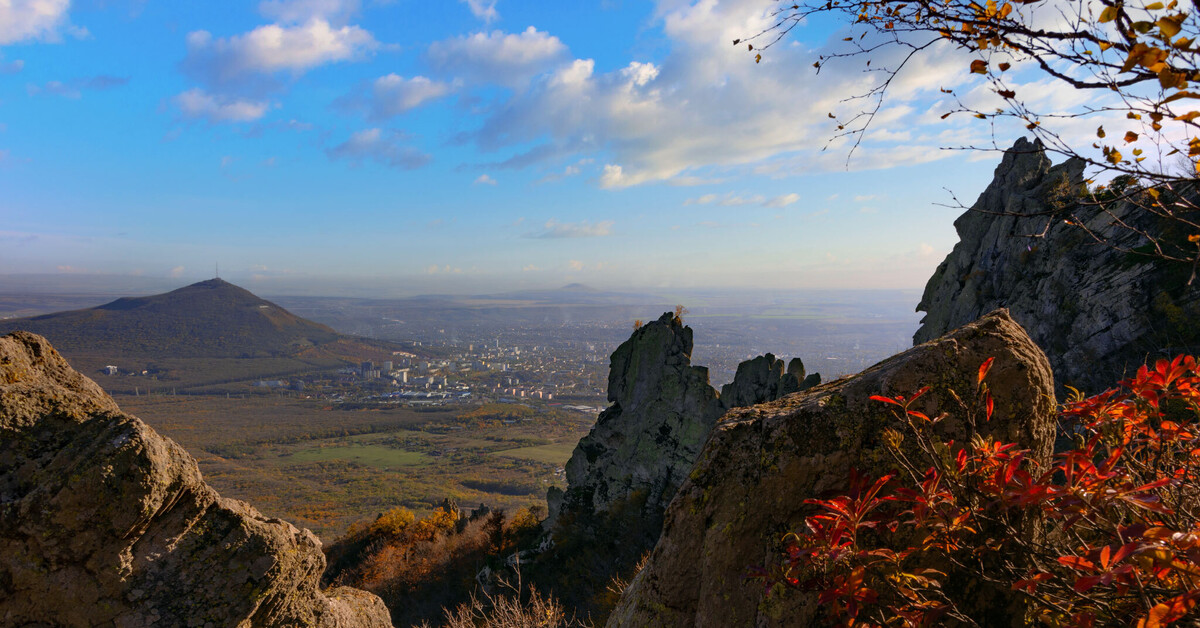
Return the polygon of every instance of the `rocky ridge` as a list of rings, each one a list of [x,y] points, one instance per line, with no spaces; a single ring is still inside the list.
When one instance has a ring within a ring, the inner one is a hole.
[[[94,382],[73,370],[44,338],[23,331],[0,338],[0,625],[113,626],[128,628],[147,626],[312,626],[326,628],[382,628],[391,626],[388,611],[377,596],[350,588],[319,591],[318,582],[326,563],[317,537],[282,520],[265,517],[245,502],[222,498],[203,481],[195,461],[179,446],[120,409]]]
[[[933,416],[946,409],[952,416],[939,424],[945,438],[964,438],[964,424],[952,415],[957,406],[953,391],[973,390],[978,366],[989,357],[996,358],[987,380],[998,404],[984,432],[1029,447],[1031,457],[1048,462],[1054,436],[1054,395],[1052,374],[1045,356],[1006,311],[1000,310],[947,335],[894,356],[853,377],[841,379],[768,403],[732,410],[719,421],[690,474],[667,509],[663,532],[648,562],[626,590],[607,625],[612,626],[797,626],[821,624],[822,617],[815,595],[797,593],[766,599],[762,585],[744,577],[750,567],[770,565],[779,558],[785,533],[798,529],[812,509],[803,500],[845,488],[847,470],[853,467],[875,476],[894,466],[881,441],[882,430],[894,420],[887,407],[868,398],[872,395],[909,394],[927,384],[934,387],[915,408]],[[1012,593],[952,572],[949,580],[962,588],[977,609],[1000,625],[1021,625],[1021,609],[1013,607]]]
[[[1005,307],[1047,353],[1058,381],[1096,394],[1149,360],[1200,348],[1200,333],[1191,322],[1200,317],[1200,290],[1185,285],[1190,271],[1186,264],[1165,262],[1117,249],[1136,250],[1148,243],[1140,233],[1112,226],[1116,218],[1147,232],[1170,234],[1170,227],[1128,202],[1109,202],[1110,215],[1080,203],[1083,164],[1075,160],[1052,166],[1040,142],[1021,139],[1004,155],[991,183],[971,208],[954,222],[960,240],[929,280],[917,310],[927,312],[913,342],[929,341],[998,307]],[[1064,223],[1065,217],[1083,223],[1112,246],[1097,243],[1081,229]]]
[[[645,499],[643,510],[651,520],[663,512],[690,469],[718,418],[731,408],[763,403],[820,384],[820,374],[807,375],[799,357],[792,360],[785,371],[784,362],[770,353],[739,364],[734,381],[724,386],[720,394],[709,383],[707,367],[691,366],[692,330],[670,311],[638,329],[612,354],[608,384],[608,400],[613,404],[600,414],[591,432],[580,441],[565,469],[568,488],[565,493],[553,488],[548,496],[551,526],[563,510],[586,516],[609,510],[612,505],[639,491]]]

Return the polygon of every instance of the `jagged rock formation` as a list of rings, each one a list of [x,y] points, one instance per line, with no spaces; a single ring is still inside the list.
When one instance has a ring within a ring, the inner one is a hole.
[[[738,365],[734,380],[723,387],[719,396],[708,380],[708,368],[690,365],[693,331],[671,313],[664,313],[659,319],[641,327],[612,354],[607,398],[613,405],[601,413],[591,432],[579,442],[566,468],[567,492],[552,489],[548,496],[551,523],[563,508],[578,513],[602,512],[635,492],[645,492],[645,513],[662,513],[694,462],[717,419],[729,409],[763,403],[820,384],[820,374],[806,375],[801,359],[793,358],[784,372],[784,361],[769,353]]]
[[[0,338],[0,625],[135,626],[315,626],[331,628],[391,627],[388,611],[378,597],[355,589],[318,590],[318,582],[325,565],[318,538],[283,521],[265,517],[245,502],[222,498],[202,480],[197,464],[181,447],[121,410],[94,382],[73,370],[44,338],[22,331]]]
[[[683,480],[723,410],[714,388],[709,384],[707,368],[691,366],[692,330],[668,312],[659,319],[642,326],[612,354],[607,396],[612,405],[600,414],[591,432],[580,441],[565,469],[568,488],[565,494],[553,492],[547,497],[552,523],[563,510],[587,513],[607,511],[615,501],[627,498],[636,491],[645,491],[645,510],[662,512]]]
[[[805,369],[800,358],[794,358],[788,363],[786,373],[783,360],[776,358],[771,352],[756,358],[742,362],[738,366],[734,380],[722,387],[720,399],[724,408],[728,409],[753,405],[774,400],[791,393],[806,390],[820,384],[820,375],[816,373],[806,376]]]
[[[1107,206],[1114,216],[1079,204],[1075,196],[1081,189],[1083,164],[1075,160],[1052,166],[1040,143],[1021,139],[1004,155],[993,180],[974,205],[954,222],[961,240],[929,280],[917,310],[927,313],[913,341],[923,343],[999,307],[1006,307],[1048,355],[1059,383],[1098,393],[1148,360],[1200,348],[1200,331],[1193,322],[1200,318],[1200,291],[1185,284],[1192,269],[1186,264],[1158,261],[1098,244],[1079,228],[1064,223],[1064,218],[1078,219],[1111,244],[1131,251],[1148,244],[1145,238],[1131,230],[1111,226],[1115,216],[1146,232],[1181,238],[1189,234],[1172,234],[1172,227],[1129,203],[1113,202]]]
[[[950,390],[973,391],[978,367],[987,357],[996,357],[987,381],[999,405],[985,430],[999,438],[1024,443],[1041,462],[1048,462],[1054,435],[1053,415],[1055,408],[1052,375],[1045,356],[1006,312],[1000,310],[937,340],[913,348],[876,365],[851,378],[842,379],[769,403],[732,411],[720,420],[692,471],[667,510],[663,532],[647,564],[630,585],[607,624],[611,626],[820,626],[821,617],[815,596],[797,592],[766,599],[761,583],[744,578],[749,567],[770,565],[779,560],[783,535],[800,527],[812,510],[803,500],[844,488],[851,466],[875,476],[894,466],[879,438],[884,427],[895,421],[887,407],[868,398],[877,394],[908,394],[927,384],[934,389],[917,403],[930,416],[956,408]],[[1020,612],[1009,612],[1010,593],[952,573],[954,585],[963,587],[976,610],[988,608],[998,624],[1020,625]],[[963,424],[953,416],[940,423],[945,438],[963,438]]]

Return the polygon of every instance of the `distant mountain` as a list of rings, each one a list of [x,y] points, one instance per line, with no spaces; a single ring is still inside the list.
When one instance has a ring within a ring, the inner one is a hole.
[[[298,317],[279,306],[221,279],[211,279],[159,295],[121,298],[97,307],[24,318],[0,320],[0,334],[15,330],[25,330],[44,336],[66,353],[223,358],[288,356],[345,338],[329,327]]]

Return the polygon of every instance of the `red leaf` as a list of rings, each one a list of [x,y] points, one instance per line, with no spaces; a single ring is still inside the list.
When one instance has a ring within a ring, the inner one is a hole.
[[[990,357],[984,361],[979,368],[977,381],[977,385],[981,385],[996,358]]]
[[[899,402],[891,398],[883,396],[877,395],[870,396],[870,400],[901,406],[904,405]]]
[[[986,412],[985,421],[989,421],[992,416],[994,408],[994,401],[989,390],[986,395]]]

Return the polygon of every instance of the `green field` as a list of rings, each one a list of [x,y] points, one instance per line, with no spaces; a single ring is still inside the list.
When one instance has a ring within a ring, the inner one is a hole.
[[[427,454],[397,449],[379,445],[351,445],[347,446],[329,446],[304,449],[281,457],[280,462],[293,462],[297,463],[320,462],[336,460],[358,463],[384,469],[413,466],[420,466],[428,463],[432,459]]]
[[[518,459],[531,460],[548,464],[563,465],[568,461],[577,443],[573,442],[561,442],[559,443],[510,449],[495,452],[495,455]]]

